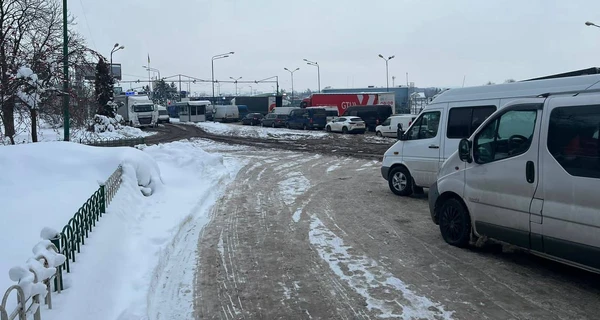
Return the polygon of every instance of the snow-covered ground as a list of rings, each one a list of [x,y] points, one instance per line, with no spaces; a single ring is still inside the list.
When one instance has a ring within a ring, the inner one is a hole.
[[[227,124],[215,122],[201,122],[196,124],[198,126],[204,130],[211,133],[221,135],[236,136],[260,138],[285,139],[320,138],[326,137],[329,133],[322,131],[312,131],[292,130],[284,128],[277,128],[254,126],[246,126],[239,124]]]
[[[114,131],[98,133],[87,131],[81,128],[71,128],[70,135],[72,141],[86,140],[107,139],[113,139],[137,137],[144,137],[156,134],[156,132],[143,131],[142,129],[126,126],[124,126]],[[38,142],[63,141],[63,128],[54,128],[40,119],[38,131]],[[32,142],[31,129],[26,123],[18,123],[15,127],[16,134],[15,137],[15,143],[20,144]],[[0,126],[0,138],[3,138],[3,127]]]
[[[138,319],[187,319],[193,310],[192,297],[193,274],[196,266],[195,248],[200,231],[209,220],[211,207],[242,165],[239,161],[206,152],[197,143],[179,142],[147,147],[142,150],[130,148],[98,148],[65,142],[50,142],[0,147],[0,166],[4,172],[0,177],[0,220],[4,222],[0,227],[0,242],[11,245],[0,246],[0,295],[13,283],[8,276],[8,269],[23,264],[32,256],[31,249],[40,239],[40,230],[46,226],[60,231],[81,205],[98,187],[98,181],[105,181],[120,163],[124,166],[123,181],[120,189],[107,211],[88,238],[65,280],[66,290],[59,294],[53,294],[53,311],[42,305],[43,319]],[[140,185],[152,188],[153,194],[147,197],[142,194]]]

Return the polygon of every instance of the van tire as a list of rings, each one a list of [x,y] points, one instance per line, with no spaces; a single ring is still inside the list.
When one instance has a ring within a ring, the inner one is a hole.
[[[400,167],[396,167],[389,172],[388,183],[389,187],[392,192],[397,195],[402,196],[410,196],[413,192],[413,183],[412,178],[409,171],[405,167],[401,166]]]
[[[382,137],[382,135],[381,131],[377,131],[376,134],[378,137]]]
[[[458,200],[454,198],[449,198],[441,206],[439,210],[438,217],[440,231],[444,240],[451,245],[463,248],[468,246],[469,244],[471,232],[471,223],[469,215],[463,204]]]

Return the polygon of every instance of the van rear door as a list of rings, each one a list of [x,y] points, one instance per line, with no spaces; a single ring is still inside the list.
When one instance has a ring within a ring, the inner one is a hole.
[[[600,186],[600,96],[596,94],[573,97],[550,97],[545,110],[544,128],[540,158],[542,185],[538,190],[539,205],[542,217],[541,232],[543,236],[543,247],[545,253],[600,270],[600,199],[599,195]]]

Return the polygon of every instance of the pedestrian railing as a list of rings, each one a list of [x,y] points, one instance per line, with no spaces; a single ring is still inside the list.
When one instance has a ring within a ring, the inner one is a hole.
[[[93,139],[83,138],[79,140],[79,143],[92,146],[105,147],[119,147],[126,146],[133,147],[140,144],[145,144],[145,137],[134,137],[130,138],[95,138]]]
[[[45,305],[52,309],[51,295],[53,291],[61,292],[64,288],[63,281],[63,272],[70,273],[70,264],[76,262],[76,257],[98,221],[106,213],[106,209],[113,199],[120,187],[122,182],[123,169],[120,165],[113,174],[92,195],[74,215],[63,228],[61,232],[53,231],[47,227],[42,230],[42,241],[34,247],[35,257],[27,261],[28,269],[21,267],[12,268],[9,273],[12,280],[19,282],[6,290],[0,305],[0,320],[12,320],[16,319],[23,320],[32,319],[41,320],[40,299],[44,299]],[[16,291],[17,306],[10,314],[7,310],[8,298]]]

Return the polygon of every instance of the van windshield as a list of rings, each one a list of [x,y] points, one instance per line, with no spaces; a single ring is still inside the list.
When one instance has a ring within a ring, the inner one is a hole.
[[[154,105],[150,104],[146,104],[142,105],[135,105],[134,108],[134,112],[152,112],[154,109]]]

